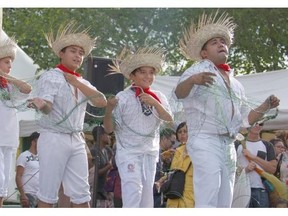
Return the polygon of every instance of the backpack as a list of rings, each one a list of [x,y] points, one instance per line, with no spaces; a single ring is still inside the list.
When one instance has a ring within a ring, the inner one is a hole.
[[[177,169],[170,170],[167,175],[168,175],[166,180],[161,187],[160,190],[168,199],[175,199],[182,198],[185,184],[185,179],[186,173],[190,167],[192,163],[190,162],[188,167],[186,171],[184,172],[183,170]]]

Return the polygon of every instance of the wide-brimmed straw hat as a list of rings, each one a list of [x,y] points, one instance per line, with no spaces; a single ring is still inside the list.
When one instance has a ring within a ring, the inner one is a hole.
[[[74,45],[77,46],[82,47],[84,51],[85,55],[83,56],[87,57],[93,49],[95,47],[96,41],[97,38],[91,38],[88,33],[89,32],[89,28],[85,29],[86,30],[79,31],[80,28],[75,21],[71,21],[71,22],[66,25],[67,26],[61,25],[56,35],[55,37],[53,31],[50,31],[52,32],[46,34],[45,37],[48,42],[48,44],[52,49],[57,56],[60,57],[60,52],[63,48]]]
[[[225,12],[218,16],[218,10],[215,14],[207,15],[204,13],[200,16],[198,20],[198,24],[192,23],[189,28],[184,31],[183,36],[179,43],[182,54],[187,58],[196,61],[202,60],[200,53],[205,43],[211,39],[216,37],[220,37],[224,38],[229,48],[233,41],[233,36],[236,25],[233,21],[233,18],[228,16]]]
[[[17,45],[15,41],[15,38],[13,37],[9,38],[3,40],[0,40],[0,59],[7,57],[11,57],[13,62],[13,59],[14,61],[16,55],[17,49]]]
[[[144,48],[140,48],[134,53],[132,52],[126,48],[123,49],[121,53],[117,56],[115,61],[113,61],[114,65],[110,65],[111,71],[118,72],[122,73],[128,80],[129,76],[135,69],[146,66],[152,67],[154,68],[156,73],[157,73],[161,70],[162,66],[163,62],[164,64],[165,54],[164,56],[165,51],[163,48],[149,47],[142,47]]]

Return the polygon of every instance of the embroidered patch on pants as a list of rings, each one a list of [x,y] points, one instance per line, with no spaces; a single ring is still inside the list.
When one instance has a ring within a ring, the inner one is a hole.
[[[135,167],[134,164],[128,164],[127,169],[128,167],[128,172],[134,172]]]

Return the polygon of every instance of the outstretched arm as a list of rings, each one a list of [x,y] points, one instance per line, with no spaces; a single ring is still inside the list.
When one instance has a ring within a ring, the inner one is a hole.
[[[248,116],[248,120],[250,125],[252,125],[256,122],[261,118],[262,118],[265,113],[270,109],[272,109],[279,106],[280,101],[276,96],[272,95],[268,97],[260,106],[255,109],[251,110]]]

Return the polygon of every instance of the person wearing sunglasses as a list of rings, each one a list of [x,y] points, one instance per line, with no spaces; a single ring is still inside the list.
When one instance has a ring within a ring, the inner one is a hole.
[[[179,169],[185,172],[185,182],[184,186],[183,195],[181,198],[174,199],[170,199],[168,198],[166,207],[169,208],[194,208],[195,204],[194,194],[193,179],[193,166],[191,160],[189,156],[186,148],[186,144],[188,139],[188,131],[186,122],[181,122],[178,126],[176,130],[176,136],[177,140],[180,144],[175,150],[175,152],[171,165],[170,169]]]
[[[160,154],[159,160],[156,167],[155,182],[153,189],[154,203],[154,207],[161,207],[165,206],[166,201],[163,197],[159,190],[160,185],[158,181],[162,178],[165,172],[168,172],[169,169],[174,155],[175,149],[172,147],[175,145],[176,141],[176,134],[174,130],[170,128],[165,128],[160,131],[160,150],[159,154]]]
[[[242,145],[236,146],[237,152],[237,157],[240,167],[245,168],[246,173],[249,177],[251,190],[251,197],[250,201],[249,208],[261,208],[270,207],[269,193],[269,189],[267,184],[255,170],[256,167],[270,174],[274,174],[276,170],[277,162],[275,153],[273,145],[269,142],[262,139],[260,135],[264,125],[263,123],[257,123],[248,129],[248,133],[246,143],[246,149],[244,149]]]

